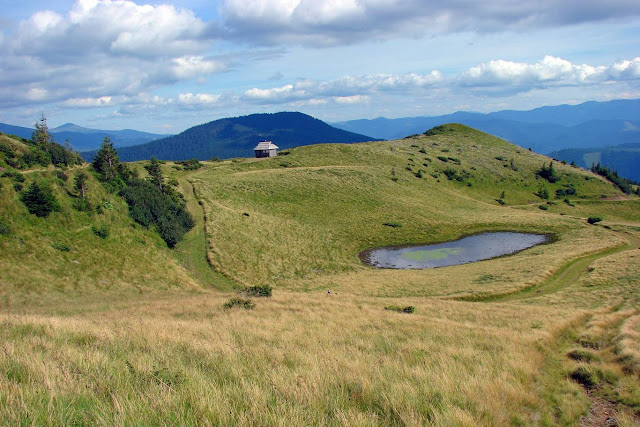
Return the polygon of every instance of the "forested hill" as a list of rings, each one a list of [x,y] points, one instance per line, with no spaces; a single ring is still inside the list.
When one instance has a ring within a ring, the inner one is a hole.
[[[321,143],[352,143],[376,140],[370,137],[335,128],[313,117],[297,112],[282,112],[271,114],[255,114],[239,117],[221,119],[193,127],[177,135],[154,141],[138,146],[119,148],[118,153],[122,161],[135,161],[149,159],[153,156],[165,160],[183,160],[194,158],[205,160],[213,157],[224,158],[253,156],[253,149],[260,140],[271,140],[281,149]],[[91,159],[95,152],[81,153],[85,159]]]

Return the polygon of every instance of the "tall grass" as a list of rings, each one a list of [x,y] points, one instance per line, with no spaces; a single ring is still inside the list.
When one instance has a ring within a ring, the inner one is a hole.
[[[64,209],[45,220],[29,216],[5,177],[0,192],[0,218],[11,230],[0,236],[0,352],[0,420],[7,425],[382,425],[576,425],[591,406],[590,396],[570,375],[581,366],[611,387],[595,390],[605,399],[618,389],[620,424],[632,424],[637,397],[638,314],[640,267],[636,255],[640,229],[636,198],[616,201],[604,200],[620,192],[588,172],[557,165],[560,181],[549,186],[572,184],[582,197],[572,206],[551,205],[545,213],[537,208],[535,171],[547,159],[462,126],[455,132],[403,141],[351,145],[321,145],[292,150],[284,169],[280,159],[223,161],[191,173],[164,167],[180,183],[198,223],[172,253],[155,234],[131,223],[123,202],[90,179],[92,198],[111,207],[92,214],[72,210],[63,182],[53,185]],[[514,230],[555,233],[557,241],[510,256],[473,264],[420,271],[377,270],[361,265],[357,253],[373,246],[441,241],[484,230]],[[453,298],[520,291],[555,276],[566,264],[596,253],[586,268],[540,293],[532,292],[515,301],[465,302]],[[445,165],[470,172],[466,183],[432,177],[445,168],[432,161],[422,179],[405,169],[408,159],[434,158],[445,148],[461,163]],[[222,308],[241,288],[259,285],[273,285],[272,298],[255,298],[252,311]],[[566,356],[577,349],[595,354],[591,363]],[[90,227],[107,224],[111,234],[104,240],[93,235]],[[603,226],[588,226],[585,219],[593,215],[603,215]],[[391,306],[416,308],[411,315],[384,309]],[[506,206],[494,200],[504,190]],[[210,271],[205,254],[218,272]],[[606,252],[625,244],[625,250]]]

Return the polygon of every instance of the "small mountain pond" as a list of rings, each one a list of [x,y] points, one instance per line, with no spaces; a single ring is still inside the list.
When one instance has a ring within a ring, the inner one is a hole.
[[[415,269],[432,268],[464,264],[516,253],[523,250],[549,241],[551,236],[547,235],[513,232],[487,232],[462,238],[458,240],[436,244],[418,246],[390,247],[367,250],[359,255],[361,260],[371,266],[380,268],[403,269]]]

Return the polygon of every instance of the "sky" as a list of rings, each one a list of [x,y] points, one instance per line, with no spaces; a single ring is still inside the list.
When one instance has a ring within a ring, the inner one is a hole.
[[[640,0],[540,0],[533,2],[502,0],[263,0],[178,1],[126,0],[0,0],[0,122],[30,127],[44,114],[51,128],[68,122],[97,129],[134,129],[157,133],[178,133],[189,127],[221,118],[264,112],[299,111],[329,122],[381,117],[389,118],[440,115],[462,110],[484,112],[508,109],[525,110],[547,105],[640,98]]]

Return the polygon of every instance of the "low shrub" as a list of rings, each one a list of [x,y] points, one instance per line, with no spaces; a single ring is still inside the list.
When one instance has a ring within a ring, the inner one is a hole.
[[[407,306],[403,307],[395,305],[385,306],[385,310],[394,311],[402,313],[406,313],[409,314],[414,313],[416,307],[412,306]]]
[[[599,361],[601,359],[597,355],[590,351],[581,349],[571,350],[567,355],[568,357],[576,361],[589,362]]]
[[[598,380],[597,375],[594,374],[588,367],[584,366],[580,366],[570,374],[570,378],[575,381],[587,388],[592,388],[598,385]]]
[[[193,158],[188,160],[176,162],[176,164],[180,165],[182,166],[184,170],[196,170],[204,166],[199,162],[199,160],[195,158]]]
[[[448,158],[444,156],[437,156],[437,158],[443,162],[448,162]]]
[[[539,209],[544,210],[548,210],[548,206],[546,205],[541,205],[540,204]]]
[[[269,285],[263,285],[261,286],[256,286],[246,287],[243,291],[243,293],[249,296],[260,297],[272,297],[272,287]]]
[[[55,197],[50,187],[46,183],[40,184],[34,181],[31,184],[27,190],[21,194],[21,200],[26,206],[29,212],[39,217],[47,217],[51,212],[60,210],[60,206]]]
[[[93,208],[89,201],[86,199],[78,198],[73,200],[72,204],[73,208],[77,210],[77,211],[86,212],[91,211]]]
[[[108,227],[106,226],[108,225],[102,224],[104,225],[96,226],[92,226],[92,230],[93,234],[100,238],[105,239],[109,236],[110,232]]]
[[[402,224],[394,222],[387,222],[383,223],[383,225],[388,227],[397,228],[402,227]]]
[[[225,309],[230,309],[237,306],[249,310],[247,309],[252,309],[256,306],[255,305],[251,300],[237,297],[233,297],[235,298],[232,298],[223,305],[224,310]]]
[[[4,221],[0,220],[0,235],[7,235],[11,234],[12,231],[10,226],[6,223]]]
[[[64,171],[60,170],[56,170],[55,172],[55,176],[59,179],[64,182],[67,182],[68,178],[68,176]]]
[[[602,221],[602,218],[598,217],[589,217],[587,220],[588,223],[590,224],[594,224]]]
[[[52,244],[52,247],[57,250],[64,252],[68,252],[72,249],[65,243],[61,243],[60,242]]]

